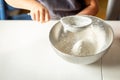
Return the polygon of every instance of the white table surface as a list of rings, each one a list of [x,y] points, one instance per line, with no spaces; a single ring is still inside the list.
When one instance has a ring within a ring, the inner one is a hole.
[[[120,21],[108,21],[108,25],[109,23],[112,27],[114,31],[114,40],[112,45],[107,54],[103,57],[102,62],[102,68],[103,80],[120,80]]]
[[[113,28],[115,33],[115,37],[114,42],[107,54],[101,59],[100,60],[93,64],[87,65],[78,65],[70,63],[65,61],[56,54],[51,47],[49,40],[49,32],[51,28],[55,23],[55,21],[51,21],[47,23],[43,24],[37,23],[39,22],[29,21],[0,21],[0,80],[120,80],[119,75],[120,77],[120,70],[119,72],[120,66],[120,51],[119,53],[120,47],[120,28],[120,21],[107,21]]]

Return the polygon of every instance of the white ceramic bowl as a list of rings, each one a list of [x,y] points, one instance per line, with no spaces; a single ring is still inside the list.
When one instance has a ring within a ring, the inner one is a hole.
[[[93,16],[84,15],[80,17],[87,17],[91,19],[92,20],[92,24],[91,25],[95,27],[96,24],[97,26],[102,28],[106,35],[105,38],[105,42],[106,40],[104,47],[98,52],[96,54],[84,56],[72,55],[68,53],[70,52],[65,52],[60,49],[56,46],[57,42],[58,44],[62,38],[59,37],[64,33],[63,26],[60,21],[55,24],[50,31],[49,36],[49,40],[54,50],[60,57],[69,62],[80,64],[90,64],[95,62],[101,58],[104,54],[106,54],[111,45],[113,41],[113,37],[114,37],[113,31],[110,25],[108,24],[103,20],[97,17]],[[66,41],[60,44],[64,47],[61,48],[65,50],[67,48],[64,46],[69,46],[69,43],[72,43],[69,41],[70,40]],[[65,45],[65,43],[68,43],[68,45]],[[69,38],[72,40],[73,37]],[[72,36],[71,33],[70,35]],[[74,42],[74,39],[73,40]]]

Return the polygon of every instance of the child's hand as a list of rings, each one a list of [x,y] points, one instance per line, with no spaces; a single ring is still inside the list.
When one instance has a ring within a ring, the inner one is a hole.
[[[43,23],[49,21],[50,19],[50,15],[46,7],[45,8],[42,4],[38,4],[34,6],[30,11],[31,18],[36,21]]]

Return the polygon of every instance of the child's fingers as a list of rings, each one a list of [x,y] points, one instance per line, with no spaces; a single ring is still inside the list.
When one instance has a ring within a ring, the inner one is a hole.
[[[45,9],[41,9],[43,10],[40,10],[40,21],[41,23],[45,22]]]
[[[50,15],[48,11],[46,9],[45,16],[45,22],[49,21],[50,19]]]
[[[36,13],[36,17],[35,15],[36,19],[36,21],[38,21],[39,23],[40,19],[40,13],[39,9]]]

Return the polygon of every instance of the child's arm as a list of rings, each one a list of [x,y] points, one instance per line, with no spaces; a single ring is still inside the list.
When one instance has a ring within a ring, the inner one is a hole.
[[[96,15],[98,11],[99,7],[98,6],[98,1],[96,0],[85,0],[87,7],[77,14],[78,15],[82,15],[80,14],[87,15]]]
[[[14,7],[23,9],[30,10],[30,14],[32,19],[37,21],[44,22],[49,21],[50,20],[50,16],[48,11],[46,7],[45,7],[41,4],[35,0],[5,0],[7,3]]]

